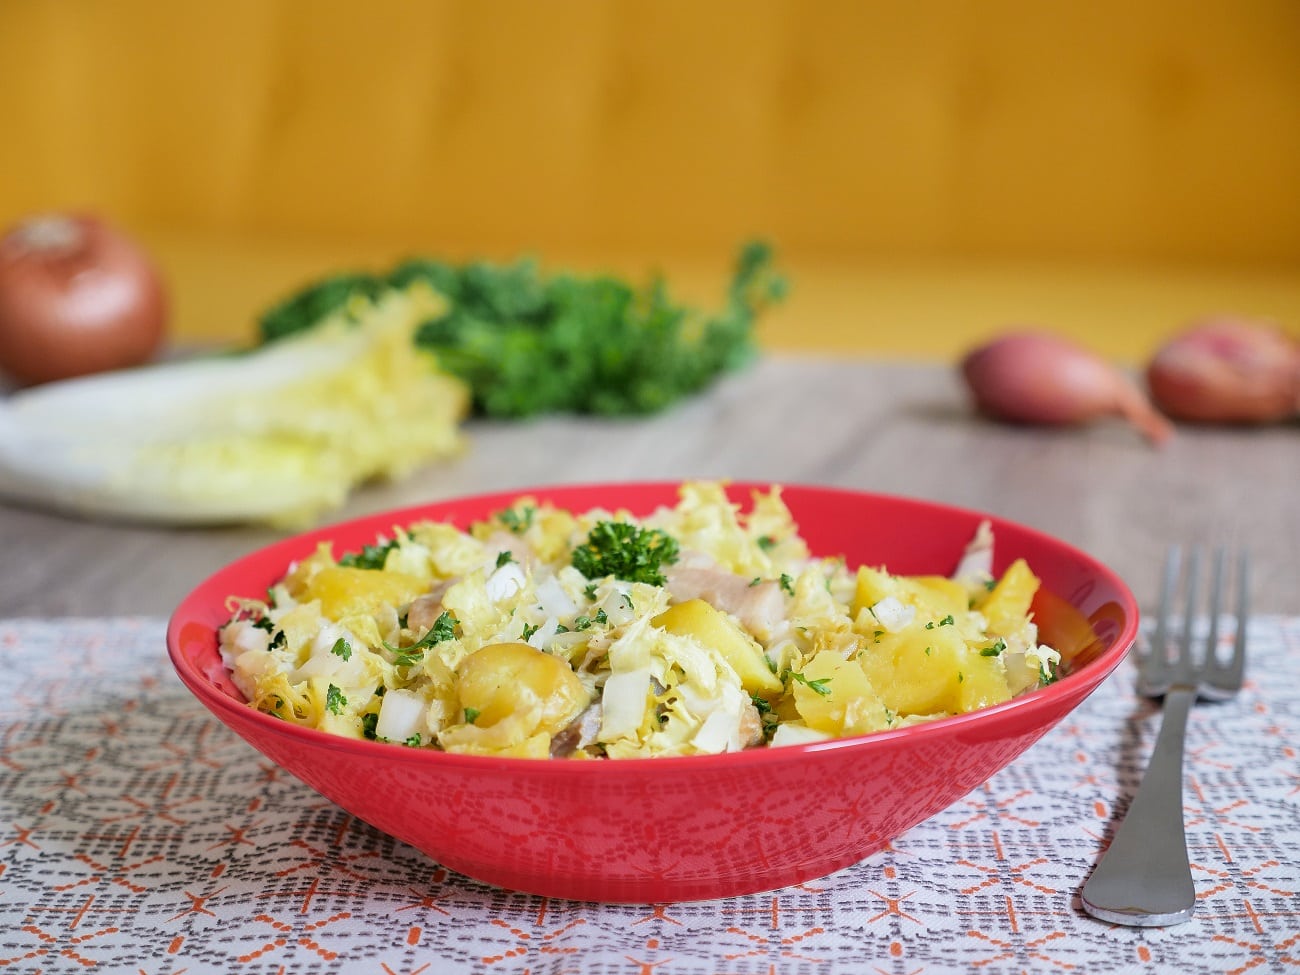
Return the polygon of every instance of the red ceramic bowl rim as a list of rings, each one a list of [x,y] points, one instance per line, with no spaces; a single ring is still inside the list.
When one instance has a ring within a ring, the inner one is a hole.
[[[1108,648],[1087,663],[1084,671],[1066,674],[1054,683],[999,704],[903,727],[860,735],[778,747],[708,755],[640,757],[605,761],[553,760],[452,753],[345,737],[279,720],[229,696],[206,679],[181,650],[180,628],[203,608],[212,606],[212,592],[247,565],[285,553],[285,566],[336,534],[368,525],[403,526],[448,506],[503,506],[522,496],[589,491],[660,491],[676,489],[687,480],[573,483],[531,486],[437,500],[349,519],[288,537],[251,551],[210,575],[185,597],[170,618],[166,636],[169,657],[184,684],[215,713],[255,722],[261,731],[365,758],[443,764],[480,772],[609,776],[615,769],[655,775],[680,775],[685,771],[706,772],[720,762],[729,766],[800,759],[823,753],[876,747],[888,743],[958,733],[969,725],[994,725],[1004,718],[1049,715],[1060,711],[1059,698],[1074,696],[1077,682],[1101,683],[1117,667],[1136,640],[1140,615],[1134,595],[1118,575],[1087,553],[1044,532],[993,514],[940,502],[843,488],[787,482],[727,481],[728,489],[766,489],[778,484],[783,492],[842,495],[861,500],[902,504],[1009,527],[1087,565],[1090,571],[1111,588],[1124,611],[1125,623]],[[221,606],[232,593],[223,589],[219,597]]]

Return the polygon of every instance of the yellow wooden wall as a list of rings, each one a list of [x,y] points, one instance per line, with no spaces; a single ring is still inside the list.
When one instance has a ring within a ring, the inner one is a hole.
[[[0,223],[34,210],[79,206],[107,212],[132,227],[233,239],[362,240],[448,253],[719,254],[750,233],[768,236],[788,253],[829,257],[1038,258],[1300,267],[1300,2],[1294,0],[243,0],[0,0]]]

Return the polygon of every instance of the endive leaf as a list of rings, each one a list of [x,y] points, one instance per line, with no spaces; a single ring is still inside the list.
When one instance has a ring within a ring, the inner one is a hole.
[[[440,371],[433,355],[412,351],[412,337],[420,323],[444,310],[443,300],[425,285],[414,285],[353,306],[317,328],[251,352],[165,363],[45,385],[13,394],[0,404],[0,494],[29,503],[89,515],[177,524],[263,522],[298,527],[342,503],[352,489],[369,479],[398,477],[427,462],[456,452],[461,446],[459,424],[469,405],[464,383]]]

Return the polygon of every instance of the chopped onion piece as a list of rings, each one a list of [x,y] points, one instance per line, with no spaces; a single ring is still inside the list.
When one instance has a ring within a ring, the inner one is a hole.
[[[250,620],[241,620],[229,628],[234,648],[239,652],[258,651],[267,651],[272,636],[264,629],[254,625]]]
[[[634,737],[643,722],[651,687],[651,673],[647,668],[628,672],[611,674],[605,682],[601,699],[602,714],[599,740],[607,742]]]
[[[375,729],[376,737],[393,741],[404,742],[422,730],[424,716],[427,706],[422,696],[414,692],[400,689],[388,689],[383,698]]]
[[[539,604],[546,615],[563,619],[573,616],[577,611],[577,606],[565,591],[557,579],[552,576],[548,576],[536,583],[535,589]]]
[[[517,562],[509,561],[497,568],[487,579],[485,585],[488,598],[494,603],[502,601],[524,588],[526,581],[525,574]]]
[[[692,739],[692,743],[699,751],[707,753],[719,753],[730,750],[737,751],[741,749],[738,715],[725,708],[718,708],[712,712]]]
[[[871,612],[884,628],[890,632],[898,632],[905,628],[912,622],[916,615],[916,608],[903,602],[894,596],[886,596],[871,607]]]
[[[830,739],[831,735],[798,723],[783,723],[778,726],[771,740],[770,745],[776,747],[805,744]]]

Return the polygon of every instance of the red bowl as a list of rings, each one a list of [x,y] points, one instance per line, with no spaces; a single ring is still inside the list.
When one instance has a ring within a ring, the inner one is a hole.
[[[635,483],[524,489],[430,504],[363,518],[296,536],[247,555],[205,580],[176,608],[167,631],[169,654],[180,678],[206,707],[263,754],[363,821],[414,846],[447,867],[489,884],[551,897],[622,902],[667,902],[733,896],[804,882],[857,862],[972,790],[1015,759],[1071,711],[1115,669],[1136,639],[1139,612],[1131,591],[1113,572],[1087,555],[1040,532],[982,513],[915,500],[809,486],[786,486],[783,495],[812,551],[911,575],[951,571],[980,520],[988,516],[995,532],[995,572],[1023,556],[1044,583],[1034,607],[1042,641],[1061,650],[1070,670],[1054,684],[988,709],[867,736],[718,755],[599,761],[536,760],[451,754],[343,738],[285,722],[252,709],[231,682],[218,653],[216,630],[227,618],[227,596],[261,594],[321,540],[332,540],[336,553],[374,542],[376,536],[421,519],[448,520],[463,527],[526,494],[575,510],[624,508],[639,516],[677,499],[675,483]],[[728,491],[742,504],[759,485],[736,483]]]

